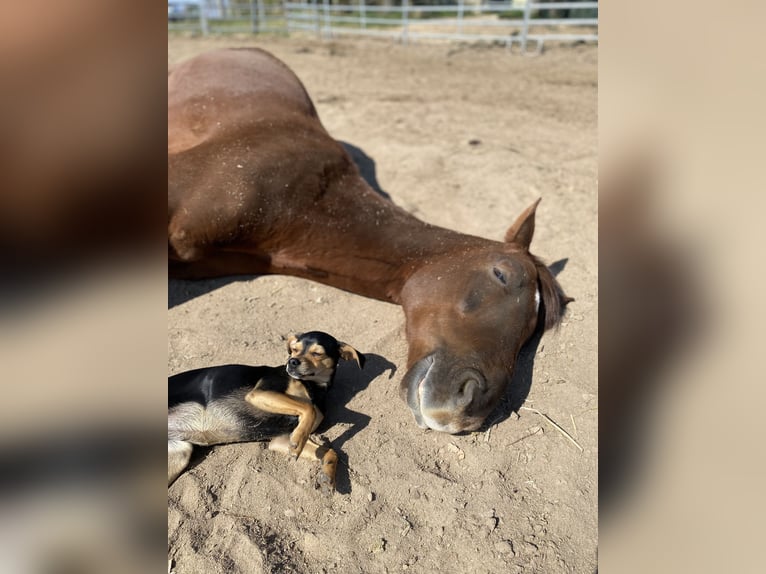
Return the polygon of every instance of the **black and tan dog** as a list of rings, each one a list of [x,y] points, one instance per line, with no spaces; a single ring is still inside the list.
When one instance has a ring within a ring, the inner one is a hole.
[[[270,441],[269,449],[285,453],[295,458],[302,457],[321,461],[319,484],[323,491],[330,492],[334,489],[337,455],[330,447],[321,446],[309,438],[322,420],[325,396],[332,383],[339,360],[355,360],[361,369],[364,364],[364,356],[348,345],[323,332],[316,331],[289,337],[287,344],[289,356],[286,367],[231,365],[216,366],[187,371],[168,378],[168,486],[174,481],[188,465],[194,445],[211,445],[251,441]]]

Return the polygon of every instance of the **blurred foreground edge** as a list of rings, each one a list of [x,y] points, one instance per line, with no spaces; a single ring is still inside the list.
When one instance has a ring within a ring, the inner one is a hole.
[[[161,432],[166,370],[166,279],[164,229],[166,222],[166,20],[161,3],[145,2],[126,4],[81,0],[58,3],[31,1],[4,4],[0,27],[0,355],[4,373],[3,399],[0,403],[0,565],[8,572],[149,572],[166,567],[162,478],[163,456],[149,438]]]
[[[660,160],[649,153],[637,153],[619,163],[606,166],[600,186],[599,201],[599,311],[601,334],[599,352],[599,499],[602,522],[610,518],[610,514],[622,496],[629,497],[635,480],[639,481],[650,450],[652,435],[648,428],[653,420],[652,411],[668,389],[662,387],[671,383],[664,373],[693,345],[694,335],[704,323],[699,290],[694,281],[689,252],[653,215],[662,171]]]

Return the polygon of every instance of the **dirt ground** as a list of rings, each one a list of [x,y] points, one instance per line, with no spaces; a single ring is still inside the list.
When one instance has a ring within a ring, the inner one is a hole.
[[[499,240],[520,211],[541,196],[532,251],[553,266],[566,293],[574,298],[561,327],[523,350],[513,385],[528,395],[524,406],[542,411],[575,438],[582,451],[536,411],[509,412],[507,397],[484,430],[461,437],[420,430],[397,391],[405,368],[404,318],[401,308],[300,279],[279,276],[169,283],[169,374],[203,366],[233,362],[279,365],[286,359],[284,339],[291,332],[324,329],[368,355],[368,366],[360,373],[353,364],[341,365],[334,389],[339,402],[329,409],[319,432],[339,451],[338,492],[327,498],[313,488],[317,468],[304,461],[293,462],[256,444],[225,445],[199,452],[168,493],[168,550],[173,570],[179,574],[377,572],[456,573],[591,573],[597,567],[597,50],[590,46],[549,48],[542,57],[513,56],[500,47],[450,44],[405,46],[388,41],[261,38],[202,39],[170,37],[168,59],[170,64],[218,46],[258,45],[283,59],[305,83],[330,134],[356,147],[374,161],[377,182],[393,201],[428,222]]]

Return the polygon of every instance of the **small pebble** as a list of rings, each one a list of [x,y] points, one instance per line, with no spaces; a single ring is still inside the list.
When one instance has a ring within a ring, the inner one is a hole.
[[[515,556],[515,551],[514,551],[512,542],[509,540],[502,540],[495,543],[495,548],[497,552],[510,554],[511,556]]]
[[[485,526],[488,528],[490,533],[495,530],[496,526],[497,528],[498,519],[493,517],[492,518],[488,518],[485,522]]]

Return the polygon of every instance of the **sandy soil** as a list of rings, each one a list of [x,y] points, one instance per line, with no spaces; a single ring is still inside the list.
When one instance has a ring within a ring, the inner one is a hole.
[[[353,364],[343,364],[336,380],[338,403],[329,410],[319,431],[341,454],[337,494],[326,498],[312,487],[317,468],[304,461],[293,462],[256,444],[226,445],[200,452],[168,493],[168,555],[177,574],[280,572],[397,572],[438,573],[594,572],[597,562],[597,161],[596,148],[597,52],[590,46],[550,49],[541,57],[519,57],[497,47],[460,45],[401,45],[384,41],[351,40],[323,42],[313,39],[200,39],[173,37],[169,43],[169,63],[218,46],[252,44],[268,49],[288,63],[304,81],[330,134],[361,149],[375,163],[377,182],[392,200],[428,222],[499,240],[519,212],[542,195],[532,251],[552,264],[567,294],[575,297],[562,326],[523,351],[512,391],[482,432],[457,437],[419,429],[397,392],[406,357],[402,309],[300,279],[277,277],[169,283],[169,374],[202,366],[232,362],[278,365],[285,361],[284,337],[292,332],[321,328],[368,354],[368,366],[360,373]],[[509,412],[512,393],[527,395],[525,404],[546,414],[575,437],[583,452],[534,411]]]

